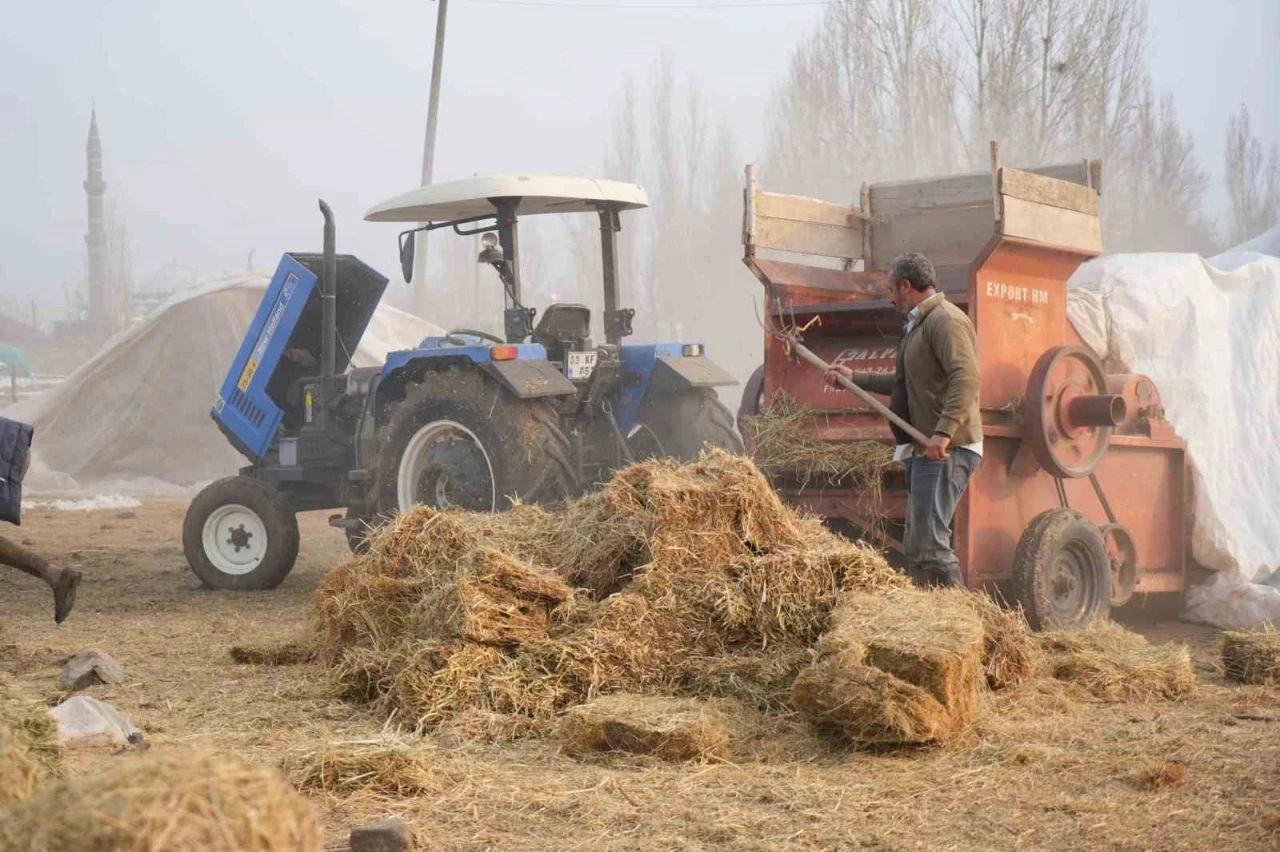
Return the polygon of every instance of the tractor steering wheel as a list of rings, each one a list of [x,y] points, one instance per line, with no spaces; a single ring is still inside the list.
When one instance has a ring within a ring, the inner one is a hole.
[[[459,335],[466,335],[480,338],[501,345],[505,344],[507,341],[496,336],[480,330],[461,328],[450,330],[444,340],[456,346],[464,346],[473,345],[472,343],[458,336]]]

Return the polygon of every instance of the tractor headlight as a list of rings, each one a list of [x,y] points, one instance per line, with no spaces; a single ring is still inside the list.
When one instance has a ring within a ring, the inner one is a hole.
[[[497,246],[498,242],[498,235],[494,232],[485,232],[481,237],[481,243],[483,248],[487,249],[491,249]]]
[[[687,344],[682,347],[682,353],[684,357],[697,357],[703,355],[703,346],[700,344]]]

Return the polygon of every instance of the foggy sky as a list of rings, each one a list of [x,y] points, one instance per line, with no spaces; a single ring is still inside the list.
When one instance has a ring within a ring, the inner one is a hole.
[[[85,264],[84,146],[91,103],[96,103],[103,142],[108,202],[122,210],[130,229],[135,282],[170,263],[197,269],[202,277],[245,268],[252,249],[256,267],[272,268],[281,252],[320,248],[319,196],[337,213],[339,251],[356,253],[395,280],[395,226],[362,222],[365,209],[418,183],[436,5],[425,0],[379,0],[308,3],[265,0],[194,4],[163,1],[75,3],[11,5],[0,46],[0,293],[36,298],[44,315],[62,303],[64,286],[82,286]],[[766,97],[786,69],[792,48],[822,17],[819,3],[695,9],[606,8],[451,0],[435,180],[485,172],[598,173],[611,104],[627,72],[643,83],[660,52],[670,50],[681,72],[695,72],[716,106],[734,122],[745,161],[759,161]],[[1221,214],[1221,158],[1227,115],[1242,102],[1250,106],[1255,132],[1268,142],[1280,139],[1280,1],[1151,0],[1151,68],[1157,87],[1173,91],[1212,182],[1210,214]],[[624,5],[689,5],[697,0],[617,0]]]

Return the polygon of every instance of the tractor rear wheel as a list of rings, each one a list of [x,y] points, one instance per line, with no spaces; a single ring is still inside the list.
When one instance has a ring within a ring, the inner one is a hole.
[[[218,480],[203,489],[190,504],[183,525],[183,545],[188,564],[206,587],[221,590],[262,590],[276,588],[291,571],[296,561],[299,547],[299,532],[295,514],[281,501],[273,490],[250,477],[236,476]]]
[[[1032,628],[1038,630],[1083,628],[1094,620],[1107,618],[1110,608],[1110,563],[1102,534],[1094,524],[1078,512],[1065,508],[1054,508],[1034,517],[1019,541],[1014,562],[1014,596],[1022,607]]]
[[[556,411],[544,400],[520,400],[473,369],[457,366],[430,373],[408,388],[404,398],[393,405],[381,433],[375,492],[378,514],[386,517],[420,504],[441,510],[454,509],[485,512],[505,510],[515,503],[554,503],[575,496],[577,488],[569,442],[560,427]]]
[[[628,445],[637,460],[656,457],[670,457],[685,462],[694,461],[708,445],[736,454],[744,453],[742,441],[735,430],[733,417],[712,388],[688,388],[650,401],[639,410],[636,423],[628,436]]]

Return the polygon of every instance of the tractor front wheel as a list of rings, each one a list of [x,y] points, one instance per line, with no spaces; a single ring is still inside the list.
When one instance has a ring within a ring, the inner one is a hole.
[[[736,454],[744,453],[742,442],[735,430],[733,416],[721,402],[715,391],[709,388],[689,388],[678,392],[663,395],[645,404],[638,414],[636,423],[628,436],[628,444],[633,456],[638,460],[656,457],[670,457],[685,462],[693,461],[708,445]]]
[[[560,427],[556,411],[544,400],[520,400],[473,369],[452,367],[428,375],[407,390],[406,396],[392,407],[380,443],[376,491],[379,515],[388,516],[420,504],[441,510],[456,509],[480,512],[502,511],[515,502],[554,503],[574,496],[577,489],[569,442]]]
[[[206,587],[218,590],[262,590],[276,588],[291,571],[296,561],[299,547],[299,533],[296,516],[270,488],[249,477],[237,476],[215,481],[199,493],[189,506],[183,525],[183,545],[188,564]]]

